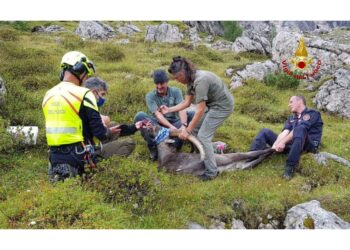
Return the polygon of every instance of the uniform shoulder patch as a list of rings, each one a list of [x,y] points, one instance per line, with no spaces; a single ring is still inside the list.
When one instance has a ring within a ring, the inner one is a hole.
[[[310,119],[310,115],[309,114],[305,114],[302,119],[305,121],[311,120]]]

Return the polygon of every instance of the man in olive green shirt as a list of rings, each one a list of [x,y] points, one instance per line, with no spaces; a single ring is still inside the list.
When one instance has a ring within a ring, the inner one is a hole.
[[[146,119],[151,121],[152,123],[161,125],[161,126],[173,129],[177,129],[187,125],[191,120],[194,114],[194,111],[187,111],[183,110],[179,112],[170,112],[166,114],[163,114],[158,110],[160,106],[165,105],[171,107],[177,105],[183,101],[183,96],[181,90],[175,87],[168,86],[169,78],[164,70],[155,70],[153,74],[153,78],[156,88],[150,92],[146,96],[146,103],[149,110],[152,115],[146,113],[141,111],[137,113],[134,119],[135,123]],[[157,149],[156,144],[149,136],[147,129],[142,129],[141,133],[147,143],[149,149],[151,154],[151,160],[157,160]],[[175,140],[175,147],[178,149],[182,147],[183,141],[177,138]]]

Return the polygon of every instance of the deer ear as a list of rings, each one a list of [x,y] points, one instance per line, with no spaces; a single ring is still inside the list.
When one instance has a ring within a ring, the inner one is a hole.
[[[165,143],[170,144],[176,143],[175,142],[175,140],[171,139],[167,139],[166,138]]]

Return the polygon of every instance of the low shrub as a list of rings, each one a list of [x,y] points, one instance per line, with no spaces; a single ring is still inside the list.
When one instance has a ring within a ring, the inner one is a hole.
[[[234,42],[236,39],[237,38],[242,35],[243,30],[242,29],[239,25],[238,22],[234,21],[225,21],[223,22],[224,30],[224,38],[230,41]]]
[[[122,203],[129,210],[136,214],[142,214],[153,209],[157,202],[157,194],[160,189],[160,182],[157,178],[157,173],[155,169],[150,167],[147,163],[134,160],[135,159],[111,157],[110,159],[105,160],[98,164],[97,171],[98,172],[89,177],[86,183],[87,188],[91,190],[95,190],[102,193],[106,202],[117,204]]]
[[[124,57],[125,59],[125,55],[123,52],[118,46],[111,44],[107,44],[102,47],[96,52],[98,56],[99,56],[104,60],[110,62],[116,62],[121,61]]]
[[[272,86],[276,87],[280,89],[295,89],[299,86],[300,80],[296,79],[292,76],[289,75],[282,72],[278,72],[280,73],[273,73],[269,74],[265,77],[264,81],[268,86]]]

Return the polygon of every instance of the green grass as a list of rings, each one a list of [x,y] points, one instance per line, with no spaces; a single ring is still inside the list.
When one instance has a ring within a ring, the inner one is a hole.
[[[14,27],[11,22],[0,22],[0,76],[5,79],[8,92],[5,103],[0,110],[0,228],[186,228],[189,222],[197,222],[209,228],[213,219],[221,219],[229,229],[232,218],[242,219],[248,228],[258,228],[258,217],[265,218],[270,213],[282,223],[287,210],[296,204],[314,199],[318,199],[323,207],[332,211],[345,220],[350,221],[350,216],[348,207],[350,194],[350,169],[330,160],[326,167],[318,165],[310,153],[302,156],[301,169],[291,181],[286,182],[281,179],[286,155],[276,155],[268,159],[253,170],[225,173],[216,179],[205,183],[192,176],[179,176],[157,171],[157,164],[149,160],[147,147],[139,133],[134,135],[137,145],[133,154],[126,159],[114,158],[101,164],[97,172],[92,174],[88,180],[72,180],[52,186],[47,180],[47,148],[44,131],[44,119],[41,109],[41,102],[46,91],[58,83],[59,65],[62,55],[72,49],[80,50],[96,63],[97,75],[108,82],[110,87],[103,113],[120,123],[131,123],[137,111],[147,111],[144,98],[146,93],[155,87],[150,75],[154,69],[162,68],[166,70],[173,56],[180,55],[190,58],[197,64],[198,68],[215,72],[229,85],[230,78],[224,76],[225,69],[231,67],[238,69],[256,61],[264,61],[267,57],[248,53],[237,54],[210,50],[204,46],[190,47],[189,41],[173,44],[143,43],[146,25],[155,25],[161,22],[132,22],[143,31],[129,38],[130,45],[116,45],[113,40],[105,42],[95,41],[83,41],[73,33],[78,22],[30,22]],[[279,133],[289,112],[287,106],[290,95],[301,94],[306,96],[309,107],[313,107],[312,100],[316,93],[268,86],[262,82],[249,80],[245,86],[234,91],[235,111],[217,132],[214,139],[226,142],[231,152],[248,150],[252,140],[260,129],[267,127]],[[349,159],[350,121],[323,112],[324,133],[321,149]],[[38,145],[34,147],[25,147],[12,139],[4,132],[7,125],[35,125],[40,127]],[[71,31],[58,34],[37,34],[26,31],[27,26],[57,24]],[[170,80],[170,85],[186,90],[183,85]],[[108,22],[114,28],[124,22]]]

